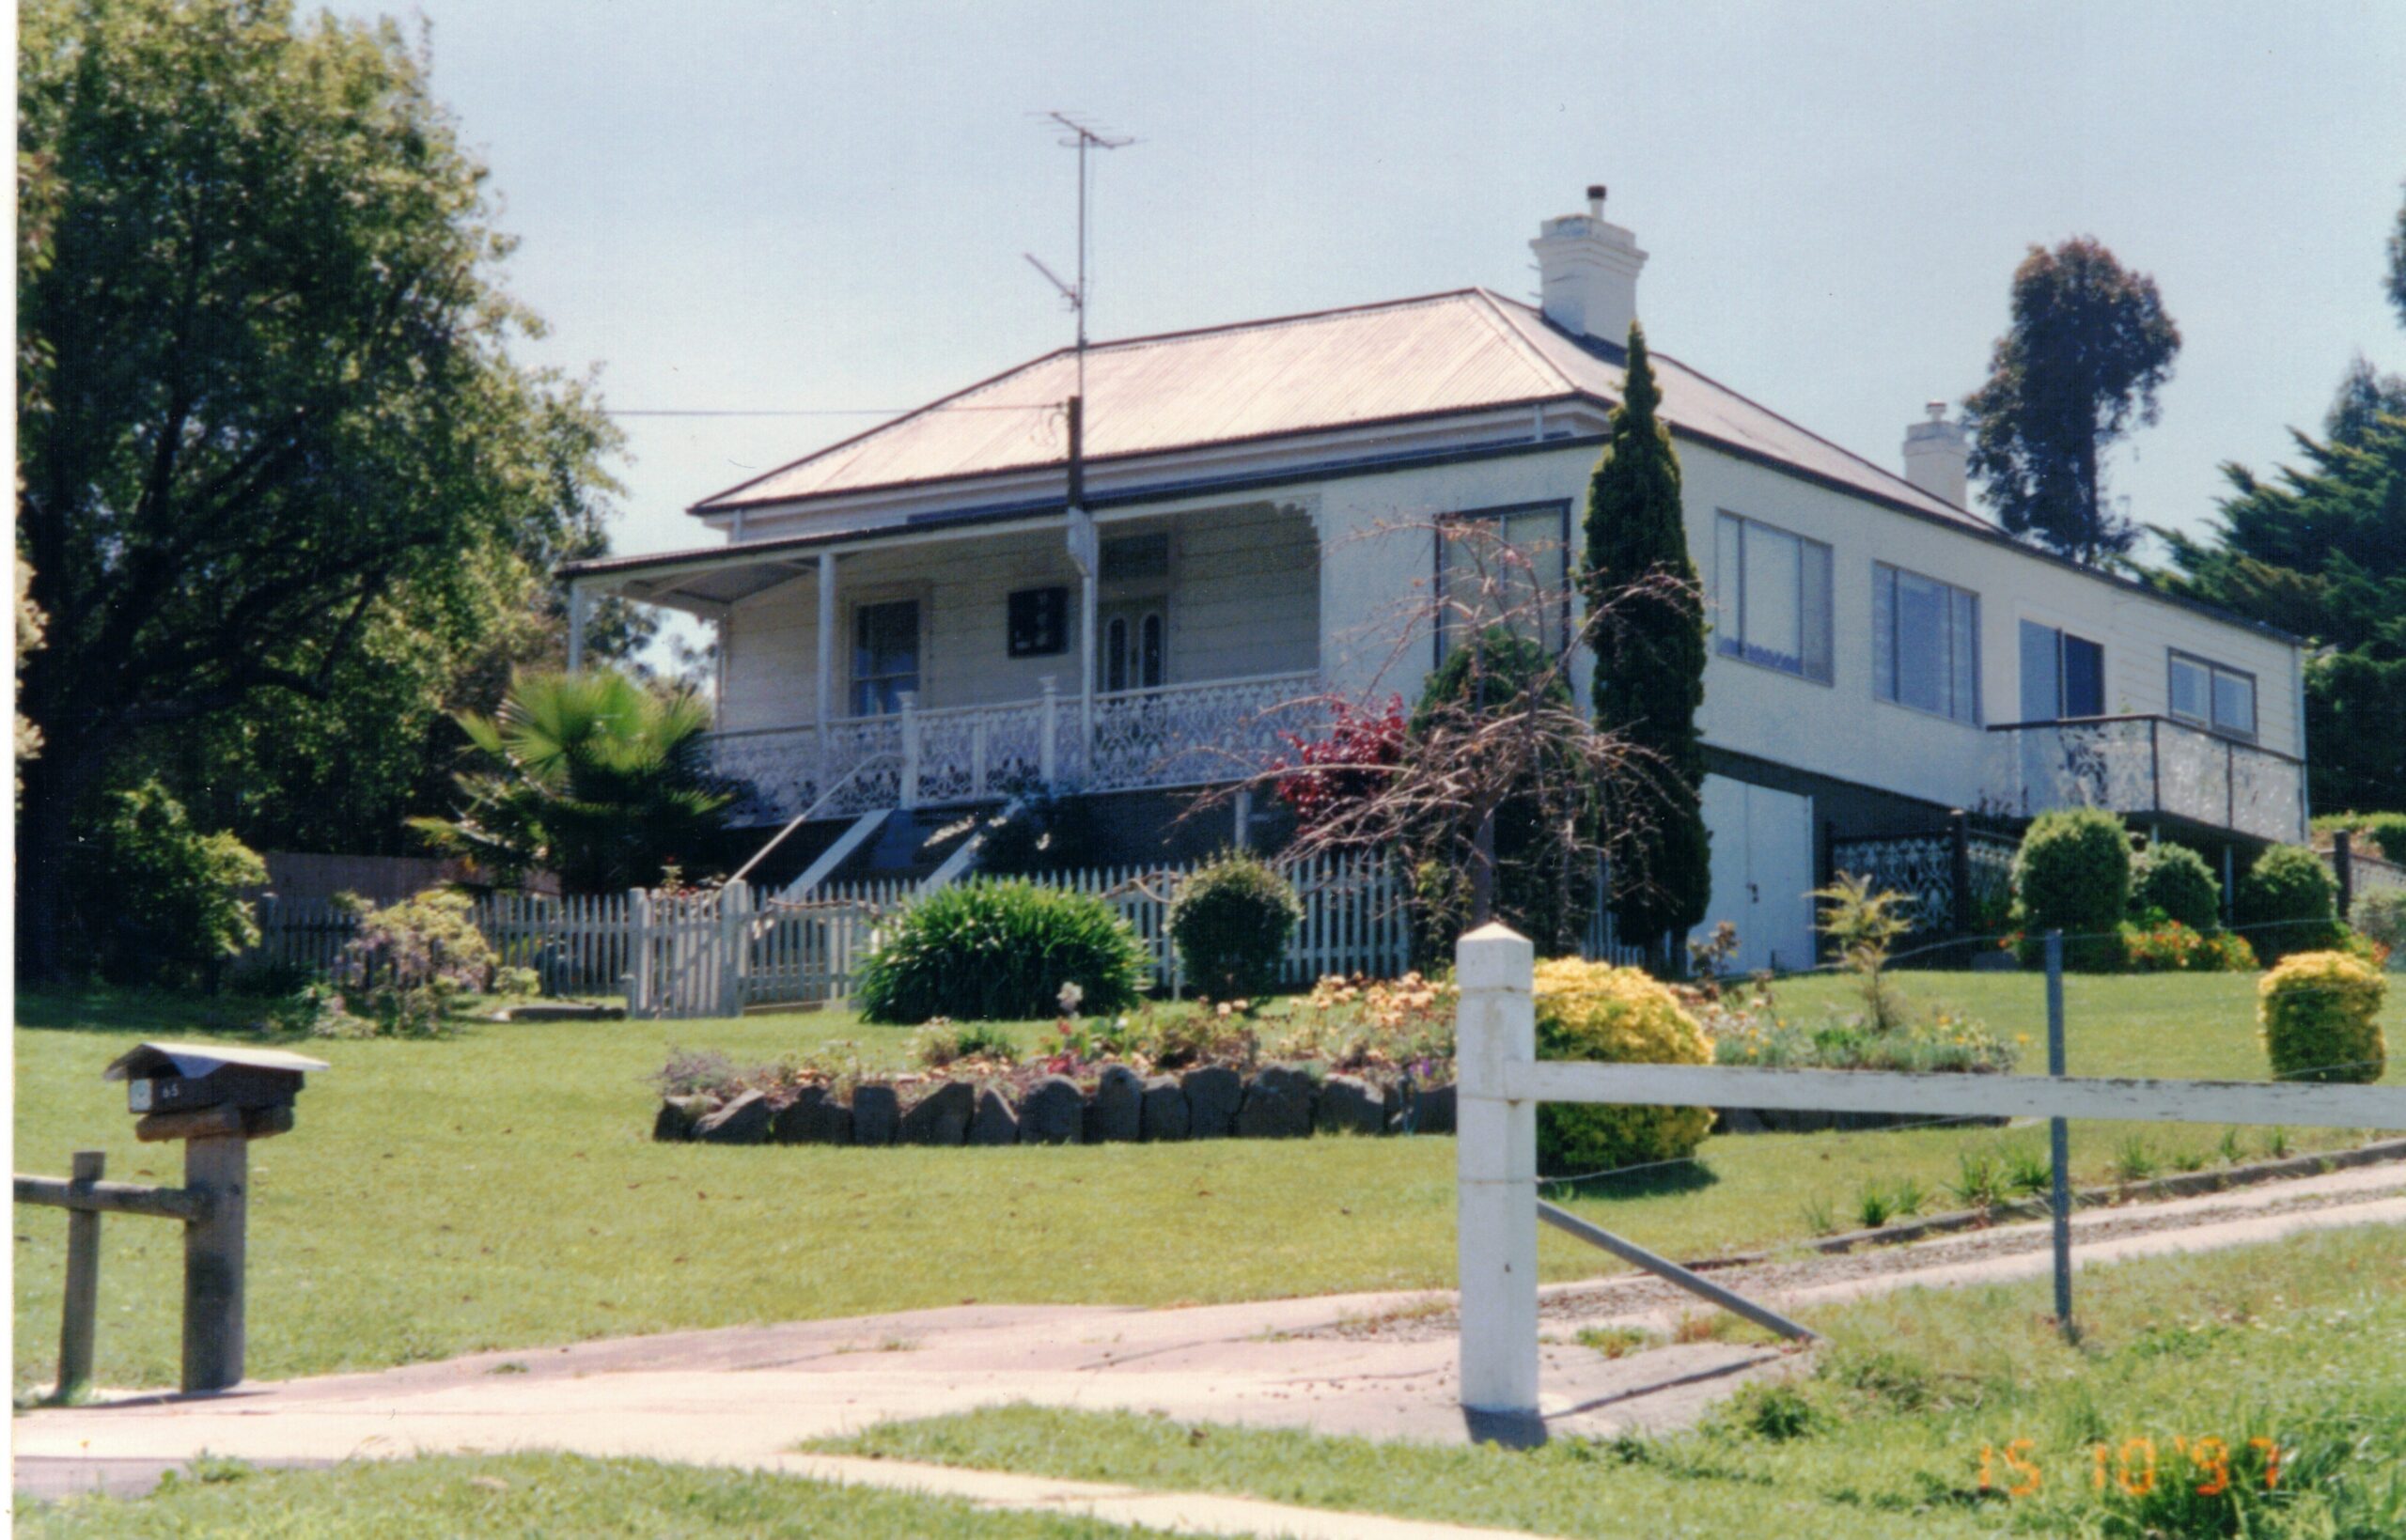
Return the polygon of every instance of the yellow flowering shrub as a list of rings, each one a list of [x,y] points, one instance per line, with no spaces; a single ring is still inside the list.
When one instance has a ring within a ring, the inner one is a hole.
[[[2259,981],[2259,1029],[2276,1078],[2310,1081],[2372,1083],[2383,1077],[2385,1063],[2385,1038],[2379,1019],[2387,982],[2374,967],[2358,957],[2336,950],[2291,953]]]
[[[1569,958],[1540,962],[1535,972],[1535,1000],[1539,1058],[1605,1062],[1706,1065],[1714,1061],[1711,1042],[1669,989],[1638,970]],[[1710,1130],[1713,1114],[1709,1109],[1547,1103],[1539,1108],[1538,1138],[1539,1170],[1555,1174],[1592,1172],[1691,1155]]]

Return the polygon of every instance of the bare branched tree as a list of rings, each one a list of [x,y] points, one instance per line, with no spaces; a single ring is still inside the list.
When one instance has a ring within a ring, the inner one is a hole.
[[[1282,704],[1279,721],[1350,723],[1352,751],[1305,753],[1312,736],[1289,730],[1297,751],[1269,768],[1257,767],[1211,800],[1225,802],[1239,789],[1280,797],[1299,811],[1293,854],[1380,848],[1404,855],[1421,879],[1419,897],[1454,924],[1485,925],[1505,906],[1544,949],[1570,950],[1596,903],[1595,874],[1641,830],[1634,820],[1664,793],[1665,779],[1654,756],[1613,733],[1599,731],[1580,708],[1571,663],[1597,630],[1644,606],[1678,602],[1685,585],[1662,576],[1575,603],[1564,541],[1513,537],[1495,521],[1464,519],[1379,523],[1355,538],[1433,541],[1441,554],[1433,578],[1417,583],[1365,629],[1386,654],[1359,695],[1336,692]],[[1379,702],[1432,654],[1442,658],[1402,731],[1378,732]]]

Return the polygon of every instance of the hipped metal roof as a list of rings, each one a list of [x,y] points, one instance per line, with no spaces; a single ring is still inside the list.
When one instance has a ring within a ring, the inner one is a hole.
[[[1094,345],[1086,352],[1086,455],[1098,461],[1557,401],[1617,402],[1624,383],[1620,347],[1562,333],[1533,307],[1481,288],[1427,297]],[[1075,354],[1063,349],[694,505],[697,516],[1058,465],[1067,454],[1061,405],[1075,390]],[[1673,428],[1932,516],[1992,531],[1988,521],[1814,434],[1672,358],[1653,354],[1665,420]]]

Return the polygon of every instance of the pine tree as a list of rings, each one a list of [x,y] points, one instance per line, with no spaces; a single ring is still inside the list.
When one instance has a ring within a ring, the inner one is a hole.
[[[1622,937],[1654,950],[1667,932],[1683,931],[1703,921],[1710,899],[1710,837],[1701,817],[1700,786],[1706,770],[1695,716],[1702,702],[1706,647],[1701,595],[1686,539],[1678,459],[1657,412],[1661,395],[1650,367],[1642,328],[1632,323],[1622,403],[1612,413],[1609,440],[1591,478],[1585,525],[1585,583],[1591,607],[1634,585],[1662,585],[1659,600],[1621,607],[1591,638],[1598,656],[1592,692],[1598,729],[1621,733],[1655,761],[1637,805],[1617,810],[1615,821],[1630,832],[1614,864],[1611,908]],[[1675,951],[1662,946],[1661,962],[1668,968]]]

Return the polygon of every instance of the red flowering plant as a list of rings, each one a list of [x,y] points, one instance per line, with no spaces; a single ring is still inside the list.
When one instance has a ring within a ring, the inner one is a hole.
[[[1329,703],[1330,730],[1316,739],[1282,733],[1293,754],[1275,761],[1271,769],[1277,796],[1295,815],[1300,832],[1310,832],[1338,820],[1346,811],[1379,795],[1390,778],[1387,772],[1402,760],[1408,725],[1402,697],[1393,694],[1383,713],[1375,713],[1336,699]]]

